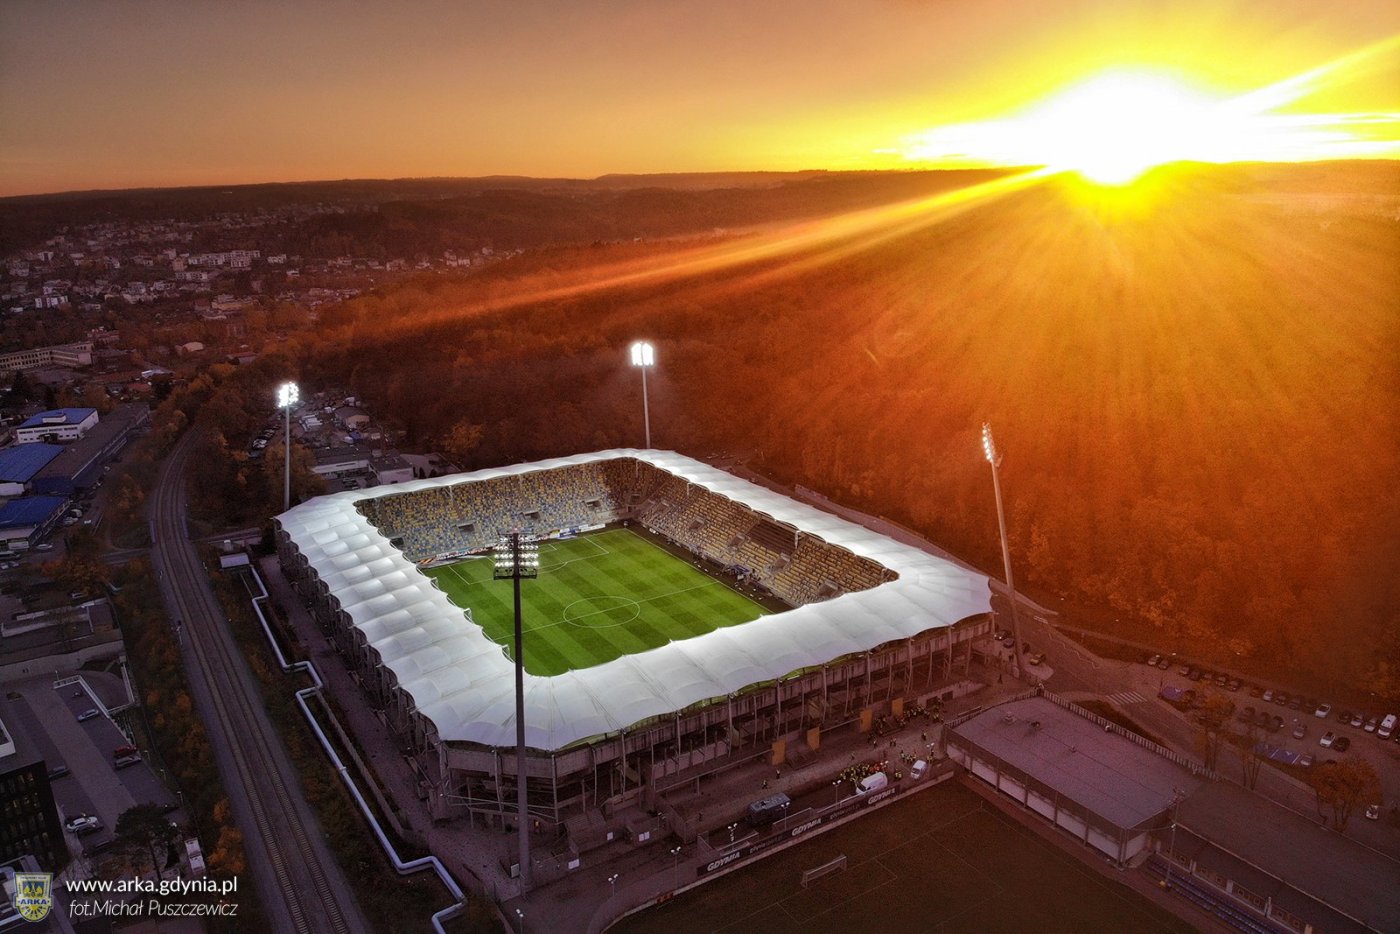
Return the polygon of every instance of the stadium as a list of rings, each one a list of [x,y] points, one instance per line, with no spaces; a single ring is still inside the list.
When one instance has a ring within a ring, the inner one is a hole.
[[[512,584],[493,580],[490,551],[503,530],[521,528],[540,540],[540,578],[524,583],[526,773],[532,818],[554,826],[657,789],[671,776],[690,776],[761,756],[776,765],[816,750],[823,730],[869,728],[873,717],[937,697],[992,624],[988,577],[680,454],[652,450],[620,449],[327,495],[299,505],[275,519],[279,556],[287,575],[357,674],[369,698],[412,750],[433,815],[443,819],[468,814],[508,821],[516,790]]]

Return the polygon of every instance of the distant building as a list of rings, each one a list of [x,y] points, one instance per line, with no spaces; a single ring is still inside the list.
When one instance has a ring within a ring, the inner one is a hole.
[[[63,446],[39,442],[14,446],[0,450],[0,497],[16,497],[24,495],[32,478],[53,459],[64,450]]]
[[[338,407],[334,414],[337,421],[344,425],[347,429],[358,430],[368,425],[370,419],[367,413],[357,407],[348,405]]]
[[[28,550],[56,526],[62,516],[67,503],[66,498],[59,496],[32,496],[11,500],[0,508],[0,549],[18,552]]]
[[[66,866],[69,858],[48,774],[48,765],[22,724],[18,709],[7,701],[0,701],[0,816],[0,862],[8,862],[27,855],[34,857],[44,871],[56,873]]]
[[[73,367],[88,366],[92,363],[93,341],[85,341],[68,344],[49,346],[0,354],[0,371],[22,371],[55,366]]]
[[[31,493],[70,496],[79,489],[91,489],[102,478],[102,469],[124,446],[136,430],[149,423],[150,413],[146,404],[128,403],[117,407],[94,429],[83,438],[67,446],[33,476],[29,484]]]
[[[383,456],[373,457],[370,462],[370,468],[374,476],[376,485],[385,485],[406,482],[414,479],[414,470],[411,464],[401,455],[397,453],[390,453]]]
[[[98,414],[94,408],[63,408],[38,413],[21,424],[16,431],[16,441],[20,444],[43,442],[51,443],[73,441],[82,437],[99,423]]]

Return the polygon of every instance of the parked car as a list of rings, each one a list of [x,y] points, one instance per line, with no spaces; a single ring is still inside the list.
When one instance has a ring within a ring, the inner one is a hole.
[[[1350,745],[1350,739],[1345,736],[1339,736],[1334,743],[1332,748],[1336,751],[1340,752],[1344,752],[1348,750]]]
[[[1309,768],[1313,765],[1315,760],[1313,754],[1306,752],[1302,754],[1297,762],[1297,765],[1302,768]]]
[[[1356,712],[1352,717],[1349,723],[1350,726],[1355,727],[1361,727],[1365,720],[1365,715],[1361,712]]]
[[[1155,668],[1161,659],[1161,654],[1153,654],[1147,659],[1146,664]]]
[[[1319,739],[1319,745],[1324,748],[1332,748],[1337,738],[1335,733],[1329,730]]]
[[[1230,679],[1223,673],[1216,673],[1214,676],[1215,683],[1220,687],[1226,687]]]
[[[1365,817],[1370,820],[1379,820],[1380,812],[1380,804],[1377,803],[1368,805],[1365,810]]]
[[[1353,715],[1351,711],[1347,709],[1342,709],[1337,712],[1336,717],[1338,722],[1344,725],[1349,723]]]
[[[142,761],[142,757],[138,754],[130,754],[114,759],[113,765],[115,769],[121,769],[138,763]]]
[[[1242,681],[1238,678],[1230,678],[1226,685],[1226,689],[1231,692],[1238,692],[1242,686]]]
[[[1305,738],[1306,732],[1306,728],[1301,722],[1294,726],[1292,733],[1293,738],[1300,740]]]
[[[1171,663],[1170,659],[1166,657],[1162,657],[1157,664],[1158,669],[1165,671],[1169,669]]]
[[[1044,664],[1046,657],[1043,652],[1036,652],[1026,656],[1027,664],[1039,666]]]
[[[135,754],[139,752],[136,746],[129,744],[124,744],[117,747],[113,750],[113,757],[119,757]]]
[[[69,832],[78,835],[94,832],[101,829],[102,825],[100,819],[90,815],[80,814],[68,820],[65,824],[65,829]]]
[[[1274,693],[1272,689],[1267,689],[1263,691],[1262,698],[1265,702],[1272,702],[1274,699]]]
[[[1272,733],[1276,733],[1282,730],[1284,723],[1282,716],[1274,715],[1267,728]]]
[[[47,775],[49,779],[52,780],[68,775],[71,771],[66,765],[60,764],[48,769]]]
[[[77,717],[78,722],[84,722],[99,716],[99,711],[94,708],[89,708],[78,714]]]
[[[1363,728],[1366,732],[1371,733],[1376,732],[1379,722],[1379,718],[1375,716],[1370,716],[1365,722]]]
[[[1272,702],[1281,706],[1285,706],[1289,703],[1290,695],[1284,691],[1275,691]]]
[[[1316,707],[1314,714],[1317,718],[1326,719],[1330,714],[1332,709],[1330,704],[1323,703]]]
[[[1289,700],[1287,705],[1290,710],[1299,711],[1303,708],[1303,701],[1301,697],[1295,696]]]
[[[1179,675],[1189,677],[1191,672],[1194,670],[1194,666],[1187,664],[1182,664],[1178,671]]]

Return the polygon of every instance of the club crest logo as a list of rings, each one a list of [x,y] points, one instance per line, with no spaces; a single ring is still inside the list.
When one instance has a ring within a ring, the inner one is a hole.
[[[21,917],[27,921],[36,922],[44,920],[49,914],[53,904],[51,873],[30,873],[18,872],[14,875],[16,888],[14,905]]]

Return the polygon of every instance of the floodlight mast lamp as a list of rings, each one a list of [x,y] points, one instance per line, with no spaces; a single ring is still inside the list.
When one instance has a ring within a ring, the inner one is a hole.
[[[281,385],[278,390],[278,407],[285,410],[286,433],[284,448],[285,462],[284,485],[284,512],[290,509],[291,450],[290,445],[290,416],[292,408],[299,402],[299,389],[296,383],[288,382]]]
[[[991,466],[993,479],[1001,544],[1007,588],[1007,595],[1011,608],[1012,636],[1014,641],[1013,654],[1015,676],[1019,678],[1024,676],[1023,653],[1024,645],[1021,637],[1016,592],[1014,586],[1004,512],[1003,499],[999,481],[999,469],[1002,458],[996,447],[990,424],[985,422],[982,427],[982,440],[985,456]]]
[[[514,592],[514,647],[516,747],[517,813],[521,883],[527,890],[531,883],[530,858],[530,825],[527,794],[523,684],[523,630],[520,580],[537,578],[539,566],[538,546],[527,535],[517,529],[500,535],[494,554],[494,578],[499,579],[512,579]]]
[[[645,437],[645,445],[647,449],[651,449],[651,443],[649,413],[649,404],[647,384],[647,370],[655,365],[655,350],[654,345],[647,341],[637,341],[630,346],[631,364],[641,369],[643,393]]]

